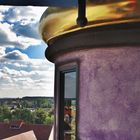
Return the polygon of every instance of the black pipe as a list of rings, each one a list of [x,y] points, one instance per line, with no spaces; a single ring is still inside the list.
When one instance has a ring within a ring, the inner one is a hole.
[[[85,26],[86,24],[87,26],[87,21],[88,23],[86,16],[86,0],[78,0],[78,13],[77,24],[81,27]]]

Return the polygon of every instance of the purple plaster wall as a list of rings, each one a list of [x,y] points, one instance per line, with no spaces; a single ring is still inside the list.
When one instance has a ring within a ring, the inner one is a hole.
[[[76,52],[72,52],[58,57],[56,63],[69,60],[80,59],[80,76],[79,105],[80,103],[79,110],[79,121],[78,128],[79,140],[140,140],[140,47],[121,47],[119,48],[106,48],[98,49],[84,50]]]

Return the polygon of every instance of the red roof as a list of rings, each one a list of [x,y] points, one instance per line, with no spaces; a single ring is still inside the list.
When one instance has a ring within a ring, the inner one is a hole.
[[[11,123],[4,123],[0,122],[0,139],[8,138],[9,137],[25,132],[32,130],[34,131],[35,135],[37,138],[37,140],[48,140],[52,127],[52,125],[48,125],[36,124],[28,124],[22,123],[22,126],[18,129],[12,129],[11,127]]]
[[[13,129],[20,129],[21,128],[23,124],[24,124],[26,123],[22,120],[13,120],[15,121],[11,121],[10,124],[10,128]]]

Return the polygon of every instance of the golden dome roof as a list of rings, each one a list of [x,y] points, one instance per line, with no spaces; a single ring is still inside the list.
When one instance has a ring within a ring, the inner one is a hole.
[[[112,1],[114,2],[109,2],[113,0],[107,0],[109,1],[101,0],[104,2],[97,3],[89,2],[87,3],[86,12],[86,16],[88,20],[88,22],[87,26],[83,27],[79,27],[76,23],[77,15],[77,9],[76,7],[68,8],[59,8],[51,7],[47,9],[41,17],[39,29],[43,39],[46,43],[53,39],[57,37],[68,33],[86,29],[89,28],[99,27],[101,26],[117,24],[132,22],[140,22],[140,1],[138,0],[123,0],[118,2]]]

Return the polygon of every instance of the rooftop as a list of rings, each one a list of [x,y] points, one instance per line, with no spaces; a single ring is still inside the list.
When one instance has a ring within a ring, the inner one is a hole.
[[[22,133],[8,138],[2,140],[37,140],[35,135],[33,131],[27,131],[29,132]]]
[[[2,123],[1,121],[0,126],[0,131],[1,131],[0,135],[0,139],[3,139],[13,136],[29,131],[33,131],[37,139],[38,140],[48,140],[49,136],[51,132],[52,126],[50,125],[34,124],[26,124],[21,121],[19,121],[15,122],[17,121],[10,123]],[[11,123],[13,126],[13,124],[17,126],[21,126],[19,127],[18,128],[18,129],[13,128],[15,129],[13,129],[11,126]]]

